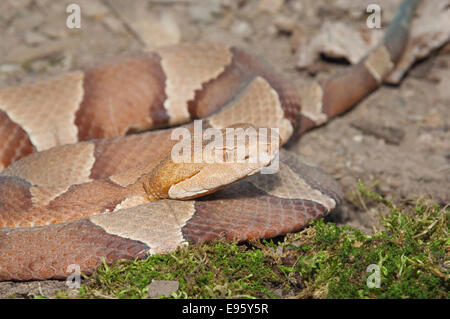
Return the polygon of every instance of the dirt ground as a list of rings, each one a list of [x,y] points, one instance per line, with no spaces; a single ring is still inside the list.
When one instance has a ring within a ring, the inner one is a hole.
[[[367,1],[321,0],[272,0],[208,0],[202,1],[172,0],[136,1],[114,0],[95,1],[91,0],[56,1],[48,0],[2,0],[0,4],[0,87],[27,82],[93,63],[128,51],[145,50],[160,45],[181,42],[220,42],[239,46],[263,57],[280,70],[300,88],[314,80],[327,78],[345,70],[349,64],[344,60],[320,59],[305,70],[298,67],[301,39],[315,32],[325,21],[339,21],[359,29],[365,25]],[[357,227],[368,233],[377,225],[377,216],[371,206],[363,207],[355,193],[358,178],[368,186],[378,181],[377,192],[397,201],[419,197],[427,197],[440,204],[450,204],[450,81],[448,75],[450,64],[450,50],[447,46],[414,66],[405,79],[397,86],[384,85],[349,112],[326,125],[309,132],[290,146],[291,150],[301,154],[306,162],[321,167],[339,181],[347,197],[342,207],[329,218],[333,221]],[[66,25],[66,6],[72,2],[81,7],[81,29],[69,29]],[[392,17],[398,0],[379,1],[382,11],[382,27],[386,26]],[[27,284],[0,283],[0,297],[5,296],[14,289],[23,289]],[[49,285],[49,295],[54,287],[54,283]]]

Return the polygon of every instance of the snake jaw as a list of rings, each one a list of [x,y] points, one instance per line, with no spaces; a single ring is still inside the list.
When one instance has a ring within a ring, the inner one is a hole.
[[[191,177],[171,186],[168,191],[168,198],[173,199],[191,199],[207,195],[215,192],[231,184],[256,173],[260,171],[262,167],[266,166],[269,164],[257,165],[259,164],[236,163],[229,163],[227,164],[219,164],[206,166],[196,174]]]

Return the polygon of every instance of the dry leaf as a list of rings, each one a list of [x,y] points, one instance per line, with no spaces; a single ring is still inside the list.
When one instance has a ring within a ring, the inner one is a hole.
[[[367,36],[357,30],[351,26],[342,22],[325,22],[318,34],[308,43],[303,43],[299,51],[297,66],[301,68],[307,67],[314,62],[319,54],[323,54],[328,57],[335,58],[345,58],[352,64],[356,63],[367,54],[367,52],[377,44],[382,37],[382,33],[378,30],[368,33]]]
[[[412,24],[410,38],[405,52],[394,70],[385,82],[395,84],[399,82],[407,71],[416,60],[425,58],[436,49],[444,45],[450,40],[450,0],[427,0],[421,2],[418,8]],[[301,68],[306,68],[313,64],[320,54],[334,58],[344,58],[353,64],[357,63],[362,58],[381,40],[384,30],[376,29],[370,30],[366,33],[358,32],[353,26],[339,22],[328,22],[323,25],[319,32],[315,37],[308,39],[303,39],[300,44],[297,66]]]

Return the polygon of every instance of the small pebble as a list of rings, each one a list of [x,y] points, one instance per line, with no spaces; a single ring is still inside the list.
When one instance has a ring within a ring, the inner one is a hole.
[[[248,23],[244,21],[236,21],[232,24],[231,28],[231,32],[238,36],[244,38],[246,38],[250,37],[253,33],[253,31],[249,23]]]
[[[412,120],[410,121],[415,121],[420,122],[424,120],[424,116],[419,114],[409,114],[408,116],[407,114],[407,119]]]
[[[258,7],[259,11],[268,13],[272,14],[277,13],[284,4],[284,0],[260,0]]]
[[[188,11],[189,15],[193,21],[197,21],[209,23],[215,19],[215,15],[218,15],[222,13],[222,9],[219,1],[215,0],[210,0],[206,3],[198,4],[193,4],[189,6]]]
[[[31,31],[27,31],[25,34],[24,39],[26,44],[31,45],[36,45],[44,42],[47,41],[46,37],[38,33]]]
[[[353,135],[353,140],[358,143],[361,143],[363,140],[363,136],[361,135],[355,135],[354,137]]]
[[[297,24],[295,20],[291,18],[283,16],[279,15],[281,16],[277,16],[274,20],[274,23],[277,29],[281,32],[292,33],[294,30]]]
[[[0,65],[0,73],[11,73],[19,70],[20,68],[20,66],[16,64],[2,64],[4,65]]]
[[[282,297],[283,295],[283,290],[280,288],[276,289],[272,292],[278,297]]]
[[[116,18],[112,16],[107,16],[102,19],[102,21],[106,27],[116,34],[117,34],[125,32],[125,30],[122,22]]]
[[[280,256],[283,254],[283,246],[278,246],[276,250],[276,254]]]

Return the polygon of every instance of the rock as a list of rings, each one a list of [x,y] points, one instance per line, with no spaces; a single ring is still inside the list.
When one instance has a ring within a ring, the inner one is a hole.
[[[280,288],[276,289],[272,292],[276,295],[276,296],[280,298],[283,297],[283,290]]]
[[[408,43],[405,51],[394,70],[385,80],[386,83],[394,84],[398,84],[403,77],[405,73],[415,61],[425,58],[432,52],[450,41],[450,0],[430,0],[421,2],[417,10],[416,17],[412,20],[411,30]],[[298,50],[300,52],[297,67],[302,68],[306,68],[318,58],[320,53],[332,58],[344,58],[353,64],[357,63],[373,48],[378,44],[383,35],[385,29],[374,29],[363,33],[350,25],[339,22],[325,22],[317,34],[311,35],[308,43],[300,43],[302,51]],[[348,9],[352,8],[354,1],[346,0],[342,2],[341,6]],[[385,7],[383,12],[389,11]],[[360,7],[360,3],[356,6]]]
[[[283,252],[283,246],[277,246],[276,251],[275,250],[276,255],[281,256],[282,256]]]
[[[178,281],[166,280],[154,280],[149,284],[148,289],[148,297],[151,298],[155,298],[159,297],[163,295],[170,296],[171,293],[177,291],[179,287],[179,283]]]
[[[279,15],[274,20],[274,24],[279,32],[292,33],[296,27],[297,25],[296,20],[285,16]]]
[[[233,9],[235,10],[243,6],[247,0],[221,0],[220,3],[222,7]]]
[[[258,9],[260,12],[264,12],[268,13],[273,14],[277,13],[284,4],[284,0],[260,0],[259,4],[258,5]]]
[[[11,1],[7,4],[17,10],[24,10],[30,5],[33,0],[14,0],[16,1]]]
[[[189,6],[188,12],[192,20],[202,22],[208,23],[212,22],[215,18],[215,16],[222,14],[222,9],[220,1],[214,0],[208,0],[207,2],[199,3],[194,3]]]
[[[119,16],[121,21],[135,33],[146,47],[146,49],[150,50],[161,46],[177,44],[180,40],[181,34],[179,27],[174,17],[170,12],[165,10],[158,12],[147,9],[147,3],[143,1],[137,1],[135,6],[130,6],[126,1],[108,1],[109,4]],[[110,27],[118,29],[119,26],[110,25]]]
[[[16,64],[2,64],[4,65],[0,65],[0,73],[4,73],[6,74],[16,72],[19,70],[20,70],[20,66]]]
[[[432,135],[428,133],[424,133],[419,136],[417,140],[422,143],[425,144],[429,144],[433,143],[433,137]]]
[[[245,21],[235,21],[231,26],[230,31],[231,29],[231,32],[238,36],[242,38],[246,38],[250,37],[253,33],[252,26],[251,28],[250,24]]]
[[[383,140],[388,144],[399,145],[403,139],[405,135],[405,133],[402,129],[394,127],[389,126],[385,126],[363,120],[359,120],[351,123],[351,126],[359,130],[364,134],[374,136]]]

